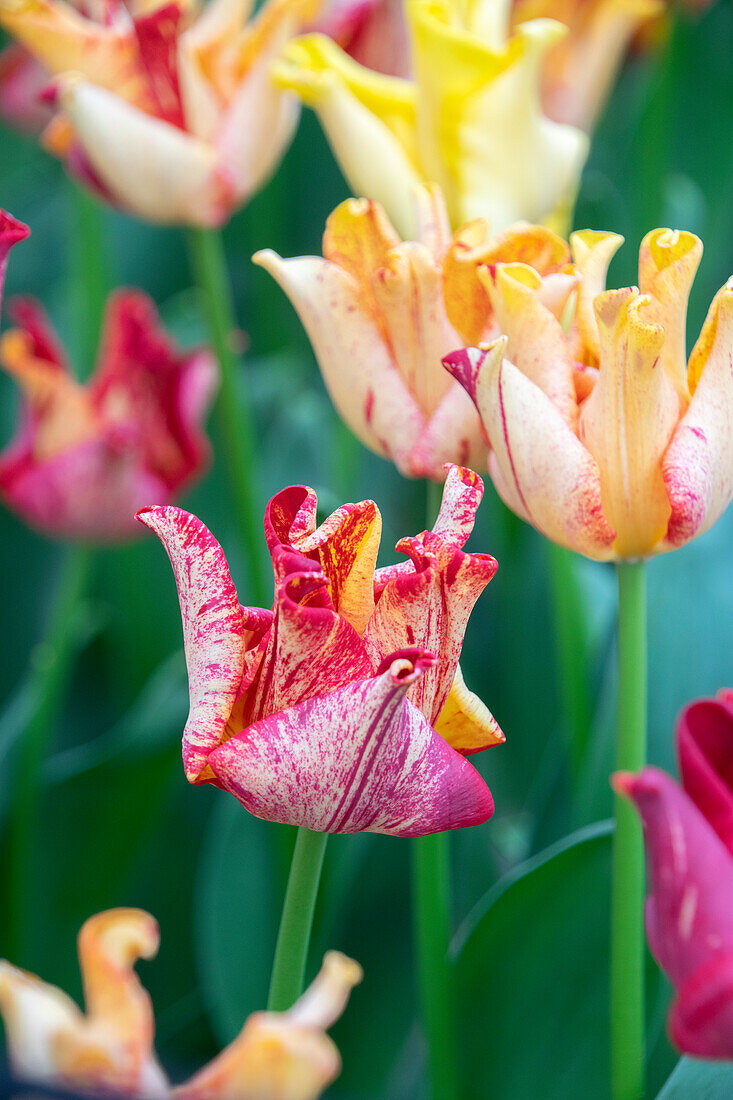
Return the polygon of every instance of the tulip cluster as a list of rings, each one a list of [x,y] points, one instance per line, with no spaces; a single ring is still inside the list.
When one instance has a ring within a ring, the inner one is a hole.
[[[614,779],[616,789],[635,803],[644,825],[649,865],[649,896],[646,909],[646,928],[651,951],[674,985],[676,996],[668,1018],[672,1040],[681,1051],[699,1058],[733,1060],[733,927],[731,920],[733,896],[733,692],[723,690],[717,698],[692,703],[681,715],[677,730],[677,746],[682,786],[657,768],[648,767],[639,774],[617,774]]]

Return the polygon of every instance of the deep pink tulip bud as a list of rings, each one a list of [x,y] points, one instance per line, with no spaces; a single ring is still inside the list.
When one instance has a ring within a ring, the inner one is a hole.
[[[733,745],[733,707],[728,697],[694,703],[683,712],[678,728],[679,750],[685,789],[659,769],[648,767],[637,775],[618,773],[614,778],[614,788],[635,803],[644,825],[649,885],[645,917],[647,937],[653,954],[672,982],[676,994],[669,1016],[670,1036],[681,1051],[696,1057],[733,1060],[733,856],[731,824],[730,752],[725,745]]]

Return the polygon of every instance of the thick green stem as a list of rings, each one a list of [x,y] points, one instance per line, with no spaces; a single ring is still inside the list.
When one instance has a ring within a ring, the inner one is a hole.
[[[234,345],[237,328],[222,239],[219,231],[210,229],[190,229],[189,240],[192,265],[203,298],[210,336],[221,369],[221,381],[216,410],[237,518],[238,529],[247,561],[250,599],[261,606],[269,605],[270,597],[266,587],[261,550],[261,517],[257,497],[255,474],[256,464],[254,419],[239,379],[238,357]]]
[[[268,1010],[278,1012],[287,1011],[302,993],[313,919],[328,835],[300,827],[297,834],[274,957],[268,1001]]]
[[[44,761],[59,709],[72,671],[75,648],[73,638],[78,626],[78,610],[87,586],[93,552],[84,547],[72,547],[67,550],[44,637],[32,654],[31,689],[33,707],[28,723],[19,742],[9,815],[8,846],[8,897],[12,903],[8,924],[8,955],[22,965],[31,965],[33,960],[27,958],[35,916],[39,911],[41,899],[36,897],[35,863],[40,841],[38,834],[38,813],[41,797],[41,776]]]
[[[553,607],[563,708],[567,724],[573,789],[577,792],[585,757],[592,715],[591,693],[592,671],[589,648],[588,627],[578,576],[579,558],[570,551],[548,541],[550,591]]]
[[[413,839],[412,844],[412,885],[414,934],[421,1017],[428,1050],[429,1083],[428,1094],[434,1100],[457,1100],[459,1093],[458,1082],[455,1009],[453,974],[448,958],[448,950],[451,934],[450,838],[446,832]],[[426,483],[426,528],[430,529],[435,521],[442,499],[442,486],[430,481]]]
[[[611,1048],[612,1094],[614,1100],[640,1100],[644,1094],[645,1070],[645,1030],[643,909],[645,879],[642,829],[636,811],[626,799],[615,796],[616,825],[613,846],[611,937]],[[618,656],[617,769],[636,772],[644,766],[646,755],[647,666],[645,564],[641,562],[622,562],[617,565],[619,591]]]
[[[428,1049],[429,1083],[428,1095],[434,1100],[457,1100],[459,1095],[457,1061],[455,1004],[452,972],[447,955],[451,932],[450,905],[450,838],[446,832],[413,839],[412,844],[414,937],[416,945],[421,1014]]]
[[[96,361],[105,306],[110,284],[105,226],[106,210],[75,181],[69,181],[68,194],[70,205],[70,231],[73,237],[69,243],[71,278],[73,290],[75,361],[78,376],[83,380],[89,377]]]

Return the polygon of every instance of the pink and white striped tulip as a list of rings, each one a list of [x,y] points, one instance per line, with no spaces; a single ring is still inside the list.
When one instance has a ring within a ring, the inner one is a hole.
[[[109,300],[97,371],[88,384],[79,384],[71,374],[62,348],[39,306],[31,300],[17,299],[12,311],[19,326],[7,332],[0,342],[0,364],[19,382],[26,406],[15,438],[0,455],[0,499],[30,525],[51,536],[79,540],[105,541],[129,538],[136,533],[134,511],[151,499],[168,504],[174,494],[201,474],[209,459],[209,444],[200,426],[217,381],[217,366],[207,351],[180,352],[162,329],[153,301],[137,290],[118,291]]]
[[[604,291],[607,266],[623,239],[617,235],[585,231],[570,238],[579,279],[575,320],[567,332],[543,299],[542,279],[526,264],[497,264],[483,268],[481,274],[503,336],[491,344],[456,351],[444,359],[445,366],[474,399],[490,442],[489,469],[499,495],[518,515],[554,541],[597,560],[638,559],[675,549],[705,532],[722,515],[733,495],[733,278],[717,293],[688,362],[685,345],[687,298],[702,252],[702,243],[691,233],[655,230],[641,244],[638,287]]]
[[[232,793],[255,816],[327,832],[373,831],[408,837],[480,823],[493,813],[493,801],[486,785],[464,756],[505,740],[493,717],[465,685],[458,666],[464,631],[474,603],[497,569],[491,556],[463,552],[484,486],[470,470],[452,466],[448,474],[441,512],[433,530],[397,543],[410,560],[375,572],[382,516],[372,501],[344,505],[316,528],[316,495],[303,485],[284,489],[268,503],[264,529],[273,565],[276,594],[272,610],[241,607],[221,547],[199,519],[177,508],[146,508],[137,517],[158,535],[170,556],[179,592],[192,707],[183,737],[184,770],[190,783],[212,782]]]
[[[158,923],[148,914],[137,909],[115,909],[92,916],[81,929],[77,943],[86,1005],[85,1013],[61,990],[0,960],[0,1013],[4,1021],[9,1059],[14,1073],[21,1081],[96,1095],[111,1095],[136,1100],[316,1100],[341,1071],[339,1051],[325,1032],[344,1012],[352,988],[363,979],[360,965],[338,952],[328,952],[316,980],[286,1013],[258,1012],[248,1018],[239,1036],[218,1056],[186,1082],[173,1088],[161,1067],[154,1052],[154,1016],[150,999],[133,968],[138,958],[151,959],[158,953],[159,937]]]
[[[694,702],[683,711],[676,730],[683,787],[659,769],[648,767],[637,775],[621,773],[614,777],[614,788],[634,802],[643,820],[648,860],[649,892],[646,908],[646,929],[651,950],[671,981],[676,993],[668,1020],[672,1040],[682,1052],[700,1058],[733,1060],[733,799],[733,700],[721,694],[720,698]]]

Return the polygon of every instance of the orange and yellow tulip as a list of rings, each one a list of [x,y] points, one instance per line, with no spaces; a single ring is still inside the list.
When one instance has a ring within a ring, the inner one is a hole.
[[[536,272],[524,264],[498,264],[481,269],[481,275],[504,336],[487,346],[462,349],[447,357],[444,364],[475,400],[490,442],[489,468],[497,490],[509,507],[555,542],[600,560],[636,559],[677,548],[707,530],[719,518],[733,496],[733,278],[717,294],[688,363],[685,347],[687,298],[702,252],[702,242],[692,234],[661,229],[647,234],[640,249],[639,286],[603,291],[608,263],[624,239],[613,234],[586,231],[574,234],[570,242],[580,277],[575,321],[567,333],[542,299],[542,281]]]

